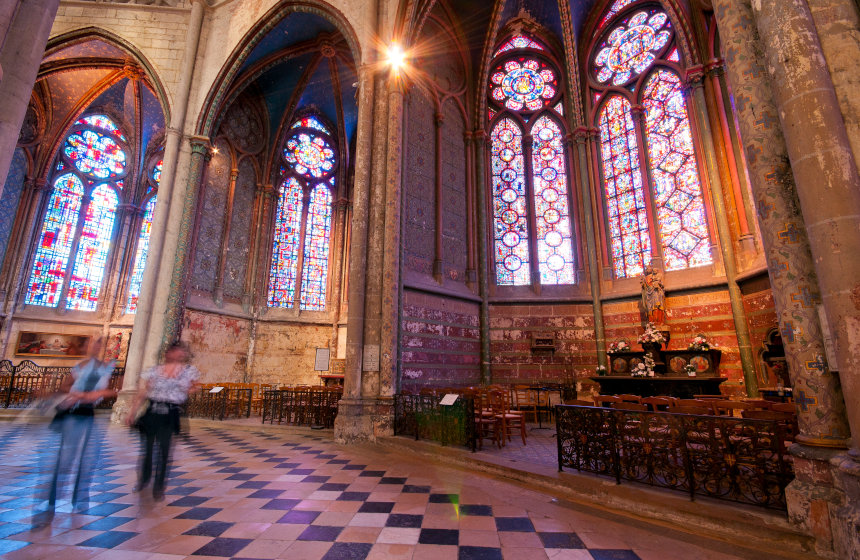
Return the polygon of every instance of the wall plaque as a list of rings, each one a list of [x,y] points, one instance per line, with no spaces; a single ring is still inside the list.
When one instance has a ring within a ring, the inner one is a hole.
[[[363,352],[363,361],[362,370],[365,371],[376,372],[380,370],[380,349],[379,345],[364,345]]]

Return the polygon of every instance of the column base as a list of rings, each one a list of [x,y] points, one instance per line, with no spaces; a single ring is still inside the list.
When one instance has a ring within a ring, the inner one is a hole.
[[[789,519],[802,530],[815,538],[815,552],[824,558],[834,558],[860,560],[860,464],[853,461],[845,450],[832,449],[795,444],[790,450],[794,458],[795,479],[785,488]]]
[[[131,406],[136,398],[138,391],[137,389],[131,389],[127,390],[122,390],[118,393],[116,401],[112,408],[111,415],[111,423],[113,424],[124,425],[130,411]]]
[[[342,444],[348,444],[366,442],[375,442],[378,438],[393,435],[393,398],[368,398],[350,399],[344,398],[339,403],[338,414],[335,420],[334,429],[335,442]]]

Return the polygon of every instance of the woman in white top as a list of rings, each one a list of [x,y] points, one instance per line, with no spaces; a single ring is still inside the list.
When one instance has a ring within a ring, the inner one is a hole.
[[[190,364],[191,354],[185,343],[178,342],[171,345],[165,352],[165,363],[148,369],[141,374],[139,391],[131,410],[138,410],[144,399],[150,399],[147,410],[137,423],[142,435],[142,455],[138,482],[134,491],[140,491],[147,485],[152,477],[153,457],[157,442],[159,456],[155,468],[153,487],[153,497],[157,500],[163,499],[166,479],[168,469],[172,436],[179,431],[180,417],[189,394],[196,384],[200,376],[200,372]],[[133,422],[133,418],[128,418],[129,426]]]

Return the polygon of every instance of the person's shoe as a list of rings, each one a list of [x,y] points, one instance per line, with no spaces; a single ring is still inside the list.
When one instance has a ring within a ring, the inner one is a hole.
[[[148,482],[138,482],[137,485],[136,483],[132,489],[133,494],[134,493],[138,493],[140,492],[147,486]]]
[[[32,516],[31,520],[31,524],[34,529],[39,529],[47,526],[51,524],[53,520],[54,516],[54,509],[49,510],[41,511]]]
[[[164,490],[162,489],[153,489],[153,499],[156,501],[160,501],[164,500]]]

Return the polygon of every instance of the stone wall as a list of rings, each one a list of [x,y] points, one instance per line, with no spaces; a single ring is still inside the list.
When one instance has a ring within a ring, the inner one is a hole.
[[[18,204],[28,170],[27,159],[23,149],[18,147],[14,153],[0,201],[0,264],[2,264],[18,208]]]
[[[334,330],[331,325],[324,324],[257,322],[255,328],[251,361],[248,381],[257,383],[302,384],[319,385],[319,372],[314,372],[314,361],[317,348],[330,348]]]
[[[490,308],[490,328],[492,381],[500,383],[516,382],[531,383],[569,381],[574,377],[580,380],[593,375],[597,362],[592,306],[585,304],[492,304]],[[556,350],[550,356],[532,353],[532,338],[549,334],[555,337]]]
[[[776,376],[769,372],[761,360],[761,353],[765,349],[763,345],[769,332],[779,325],[769,280],[766,274],[741,284],[745,312],[750,333],[751,345],[753,354],[756,359],[756,370],[759,386],[775,386],[778,380]]]
[[[403,265],[407,272],[412,271],[427,276],[431,276],[434,256],[435,214],[434,178],[435,145],[434,138],[434,113],[432,103],[422,90],[416,88],[410,91],[406,99],[404,120],[406,132],[405,142],[406,158],[403,183],[405,211],[405,219],[403,223]]]
[[[202,382],[244,382],[247,370],[248,350],[250,342],[250,320],[231,317],[188,309],[185,313],[183,319],[182,340],[189,344],[194,355],[193,363],[202,371]]]
[[[403,293],[400,343],[402,375],[401,388],[413,389],[422,386],[458,386],[480,384],[480,336],[478,315],[479,307],[477,303],[405,289]]]
[[[226,143],[222,140],[216,140],[213,144],[219,150],[210,161],[204,177],[204,183],[201,188],[200,205],[194,229],[196,237],[192,259],[193,265],[191,279],[191,289],[200,292],[212,293],[219,259],[230,178],[230,153]]]

